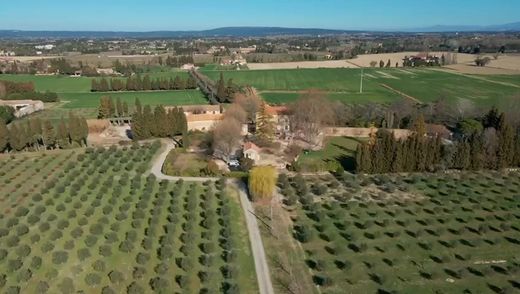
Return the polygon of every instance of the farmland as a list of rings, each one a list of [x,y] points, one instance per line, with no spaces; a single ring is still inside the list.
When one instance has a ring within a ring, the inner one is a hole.
[[[29,117],[48,118],[52,120],[60,119],[63,116],[67,116],[68,111],[72,111],[87,118],[96,118],[100,97],[105,95],[113,97],[115,99],[120,98],[122,102],[127,102],[130,107],[134,106],[135,99],[139,98],[142,104],[157,105],[172,105],[170,106],[184,105],[207,104],[207,100],[200,91],[196,90],[160,91],[114,92],[90,92],[92,78],[85,77],[49,76],[21,75],[0,75],[0,80],[6,80],[20,82],[33,82],[37,91],[49,91],[56,92],[61,102],[57,103],[47,104],[46,108],[43,112],[35,114]],[[181,71],[169,71],[165,72],[155,72],[148,74],[152,78],[168,78],[178,76],[184,79],[188,76],[187,72]]]
[[[222,180],[216,183],[160,182],[145,173],[159,146],[155,144],[118,149],[81,149],[1,157],[1,166],[9,168],[9,173],[0,173],[0,191],[2,206],[0,221],[0,287],[2,293],[70,293],[78,291],[86,293],[159,293],[182,292],[189,293],[238,292],[251,293],[256,291],[256,279],[244,221],[238,201]]]
[[[389,102],[399,99],[401,92],[423,103],[432,102],[443,97],[455,101],[459,98],[468,99],[480,106],[491,106],[503,99],[520,93],[520,88],[510,85],[500,84],[459,74],[436,70],[426,69],[364,69],[364,93],[359,95],[361,70],[357,69],[297,69],[244,71],[224,72],[225,79],[231,78],[236,83],[244,85],[250,85],[258,89],[269,102],[276,103],[289,102],[295,99],[304,90],[314,88],[329,92],[331,97],[338,100],[347,102]],[[499,76],[495,78],[515,84],[515,76],[511,77]],[[210,71],[205,73],[214,80],[218,79],[219,72]],[[496,76],[485,76],[486,79],[493,80]]]
[[[520,192],[520,174],[512,172],[470,172],[455,174],[427,174],[356,176],[344,174],[336,178],[331,176],[313,177],[281,177],[278,182],[287,209],[281,214],[289,214],[294,223],[294,238],[304,247],[299,258],[305,261],[314,284],[320,286],[321,293],[441,293],[511,293],[520,289],[520,261],[517,254],[520,249],[520,200],[517,196]],[[266,244],[277,244],[277,240],[271,238]]]

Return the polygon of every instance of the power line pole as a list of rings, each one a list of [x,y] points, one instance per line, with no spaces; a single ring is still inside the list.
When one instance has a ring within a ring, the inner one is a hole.
[[[361,68],[361,72],[360,87],[360,94],[364,93],[363,92],[363,78],[364,68]]]

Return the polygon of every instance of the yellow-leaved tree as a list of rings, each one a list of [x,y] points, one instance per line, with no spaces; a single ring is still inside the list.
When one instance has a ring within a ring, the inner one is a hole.
[[[274,193],[278,175],[276,169],[271,166],[259,166],[254,168],[250,171],[249,178],[249,190],[251,194],[253,201],[257,201],[261,200],[270,199]]]

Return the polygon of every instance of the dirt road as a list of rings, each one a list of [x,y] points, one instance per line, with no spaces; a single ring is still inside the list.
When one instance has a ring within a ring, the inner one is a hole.
[[[246,219],[246,223],[249,235],[249,239],[251,244],[260,294],[274,294],[273,286],[271,281],[270,274],[264,249],[262,240],[253,208],[247,194],[247,190],[245,184],[238,180],[233,181],[229,180],[228,184],[235,186],[240,196],[240,201],[243,212]],[[150,173],[156,176],[160,180],[176,181],[181,179],[185,181],[193,181],[198,182],[215,181],[219,178],[180,177],[175,177],[164,175],[162,172],[162,167],[168,154],[175,146],[171,140],[163,139],[161,141],[162,145],[160,154],[153,159],[153,164]]]
[[[241,205],[245,216],[252,250],[255,263],[255,267],[259,288],[261,294],[274,294],[274,292],[265,252],[256,217],[254,213],[254,209],[251,204],[247,195],[247,190],[245,184],[238,180],[236,180],[231,183],[237,188],[238,193],[239,191]]]

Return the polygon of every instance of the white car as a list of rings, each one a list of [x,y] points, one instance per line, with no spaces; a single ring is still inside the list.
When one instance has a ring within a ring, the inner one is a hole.
[[[228,165],[231,167],[239,167],[240,165],[239,161],[235,159],[236,160],[232,160],[228,161]]]

